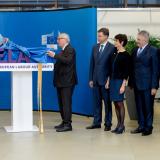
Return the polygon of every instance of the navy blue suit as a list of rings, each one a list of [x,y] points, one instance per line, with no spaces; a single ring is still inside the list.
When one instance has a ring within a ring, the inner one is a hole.
[[[129,86],[133,87],[135,92],[135,98],[138,116],[138,121],[139,127],[145,130],[145,131],[149,131],[152,130],[153,126],[152,127],[153,121],[153,116],[154,96],[151,95],[151,89],[158,89],[159,85],[159,81],[158,79],[159,75],[158,68],[158,60],[157,49],[149,45],[147,45],[144,49],[140,55],[137,55],[138,48],[135,48],[132,54],[132,61],[131,74],[129,80]]]
[[[159,80],[160,78],[160,47],[157,51],[158,55],[159,65]]]
[[[105,85],[107,81],[109,74],[109,60],[111,55],[115,52],[115,48],[112,44],[108,42],[105,47],[100,57],[99,54],[100,44],[95,45],[92,50],[91,60],[90,63],[89,80],[92,81],[93,81],[94,87],[93,87],[94,113],[94,120],[93,124],[96,125],[100,125],[102,121],[102,100],[104,100],[105,108],[105,124],[108,128],[109,127],[111,126],[112,116],[112,108],[109,96],[109,91],[105,89]]]

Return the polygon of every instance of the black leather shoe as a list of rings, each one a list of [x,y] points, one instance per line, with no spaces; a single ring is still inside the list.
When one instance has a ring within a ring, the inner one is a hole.
[[[110,131],[111,130],[111,126],[105,126],[104,131]]]
[[[125,126],[121,127],[119,127],[115,133],[118,134],[123,134],[121,133],[125,132]]]
[[[142,136],[147,136],[152,134],[152,130],[148,131],[144,131],[142,134]]]
[[[96,129],[101,128],[101,125],[93,125],[86,127],[86,129]]]
[[[63,132],[72,131],[72,126],[70,126],[64,125],[63,127],[56,130],[56,132]]]
[[[144,129],[138,127],[138,128],[132,131],[131,130],[131,134],[136,134],[145,132],[144,131]]]
[[[54,127],[55,129],[59,129],[64,127],[64,123],[62,122],[61,124]]]
[[[115,128],[115,129],[110,132],[115,133],[118,131],[118,127]]]

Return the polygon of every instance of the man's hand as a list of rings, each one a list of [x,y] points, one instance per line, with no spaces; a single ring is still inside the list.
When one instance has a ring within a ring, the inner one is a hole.
[[[120,89],[120,94],[123,94],[125,91],[125,85],[122,85]]]
[[[89,84],[90,88],[93,88],[93,81],[89,81]]]
[[[108,79],[105,85],[105,89],[109,89],[109,81]]]
[[[157,89],[152,88],[151,93],[152,96],[155,96],[157,92]]]
[[[47,51],[47,53],[50,57],[54,58],[55,54],[55,52],[51,51]]]

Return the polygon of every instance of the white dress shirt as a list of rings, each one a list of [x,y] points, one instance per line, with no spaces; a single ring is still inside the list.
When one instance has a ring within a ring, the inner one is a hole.
[[[148,44],[147,44],[141,48],[138,48],[137,54],[138,52],[139,54],[142,53],[142,52]]]
[[[66,45],[67,47],[69,43],[66,43],[62,49],[64,52],[64,50],[66,47]]]

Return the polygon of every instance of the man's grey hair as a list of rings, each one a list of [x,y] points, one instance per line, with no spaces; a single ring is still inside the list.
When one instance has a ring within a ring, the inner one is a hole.
[[[137,34],[140,35],[146,38],[147,41],[149,41],[150,35],[148,31],[144,30],[141,31]]]
[[[58,36],[58,38],[63,38],[67,40],[69,44],[70,40],[70,36],[66,33],[60,33]]]

